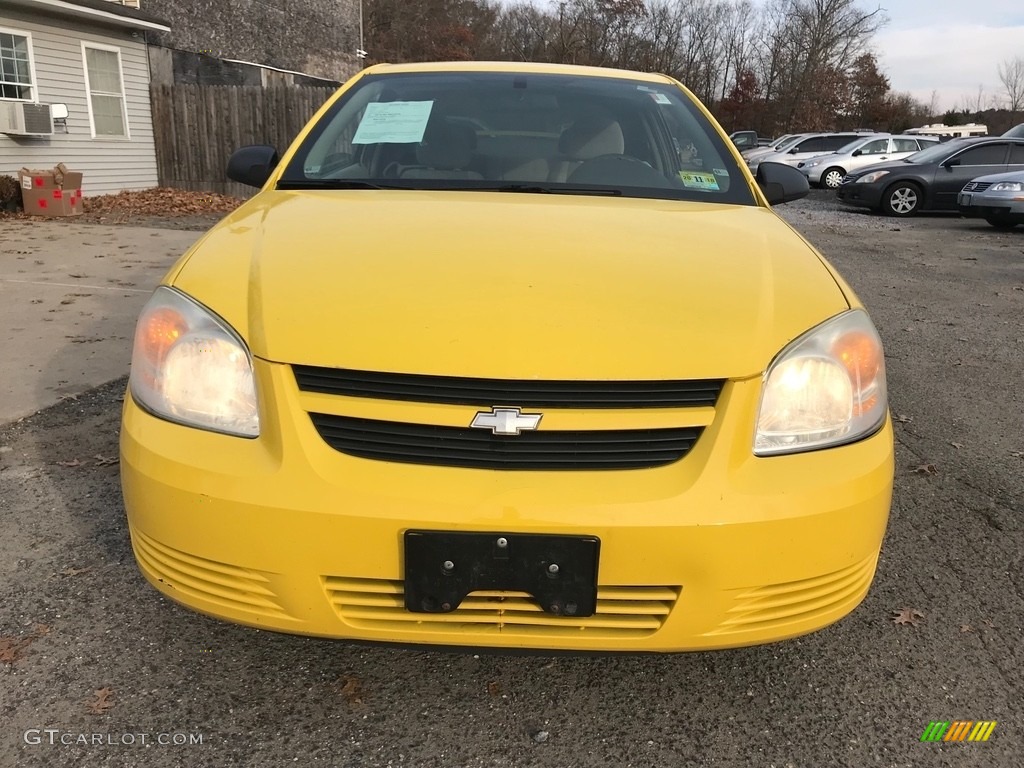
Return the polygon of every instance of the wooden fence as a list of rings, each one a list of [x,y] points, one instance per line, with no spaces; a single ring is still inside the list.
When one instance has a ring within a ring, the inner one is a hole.
[[[255,190],[227,179],[225,172],[229,156],[236,148],[250,144],[270,144],[283,153],[316,110],[334,93],[334,89],[325,87],[166,85],[152,85],[151,90],[152,111],[159,182],[161,186],[215,192],[246,197],[251,196]]]

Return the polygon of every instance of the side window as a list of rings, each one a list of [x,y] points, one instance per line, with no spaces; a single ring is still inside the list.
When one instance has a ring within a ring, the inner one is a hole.
[[[1013,144],[1011,147],[1011,151],[1009,163],[1013,165],[1024,165],[1024,144]]]
[[[916,152],[919,148],[918,142],[914,139],[894,138],[893,141],[895,152]],[[927,146],[931,143],[925,142],[921,142],[922,148]]]
[[[862,155],[877,154],[884,154],[888,152],[889,141],[887,137],[883,139],[879,139],[869,142],[862,147],[861,152]]]
[[[820,137],[816,137],[803,140],[796,145],[793,151],[798,153],[807,152],[820,152],[825,151],[824,138]]]
[[[833,152],[849,143],[856,137],[849,135],[839,135],[835,136],[824,137],[820,140],[822,143],[822,150],[825,151]]]
[[[968,166],[987,165],[1004,165],[1007,146],[1004,142],[997,144],[988,144],[968,149],[955,156],[960,165]]]

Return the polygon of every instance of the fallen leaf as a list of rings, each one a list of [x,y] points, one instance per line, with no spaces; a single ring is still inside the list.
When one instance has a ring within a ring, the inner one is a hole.
[[[963,445],[959,443],[955,442],[950,442],[951,446],[958,450],[963,448]]]
[[[119,462],[119,458],[117,456],[109,457],[102,456],[101,454],[97,454],[93,457],[96,461],[96,466],[103,466],[116,464]]]
[[[85,573],[91,570],[90,568],[75,569],[69,567],[60,572],[61,575],[72,577],[76,576],[82,573]]]
[[[894,615],[892,619],[894,623],[901,625],[909,624],[915,626],[919,624],[920,620],[924,618],[925,614],[920,610],[913,608],[904,608],[898,611],[893,611]]]
[[[67,461],[60,461],[56,462],[57,465],[63,467],[76,467],[85,465],[88,462],[84,462],[77,458]]]
[[[69,273],[68,277],[79,279],[86,278],[87,276],[88,275],[77,273]]]
[[[893,417],[893,420],[900,423],[908,423],[913,421],[913,418],[906,415],[901,414]]]
[[[12,664],[20,659],[24,651],[36,640],[50,632],[49,626],[39,624],[31,634],[20,637],[0,637],[0,662],[8,664]]]
[[[974,628],[969,624],[962,624],[960,627],[960,633],[969,633],[974,632]]]
[[[91,701],[86,702],[88,711],[93,714],[102,714],[114,706],[112,699],[113,690],[109,687],[105,687],[94,691],[95,698]]]
[[[347,675],[341,678],[341,683],[340,692],[345,698],[348,704],[356,706],[363,703],[362,699],[363,689],[361,680],[357,677],[353,675]]]
[[[489,681],[487,684],[487,691],[490,696],[495,697],[500,695],[502,689],[500,683],[496,681]]]
[[[923,464],[912,467],[911,471],[918,474],[929,475],[933,475],[937,473],[937,467],[933,464]]]
[[[1011,452],[1011,457],[1016,458],[1024,458],[1024,451],[1015,451]]]

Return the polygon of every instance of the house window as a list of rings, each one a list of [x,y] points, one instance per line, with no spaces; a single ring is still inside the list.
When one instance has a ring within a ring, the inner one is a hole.
[[[31,45],[30,37],[26,34],[0,29],[0,99],[34,101],[34,85],[32,76]]]
[[[94,137],[108,137],[129,138],[123,80],[119,49],[83,43],[90,119]]]

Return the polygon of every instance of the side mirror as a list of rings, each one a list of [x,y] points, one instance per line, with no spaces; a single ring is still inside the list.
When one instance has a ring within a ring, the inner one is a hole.
[[[942,163],[942,167],[946,168],[948,170],[955,166],[961,165],[961,162],[959,158],[950,158]]]
[[[809,193],[809,183],[807,178],[802,172],[786,164],[770,162],[764,162],[758,165],[756,176],[758,185],[771,205],[787,203],[806,197]]]
[[[240,148],[233,152],[229,159],[226,171],[227,177],[232,180],[253,187],[261,188],[267,180],[279,161],[279,156],[275,148],[267,145],[252,145]]]
[[[798,147],[794,147],[787,153],[792,154],[796,154],[800,151]]]
[[[858,157],[862,155],[862,150],[858,149],[852,152],[852,156],[854,157]]]

